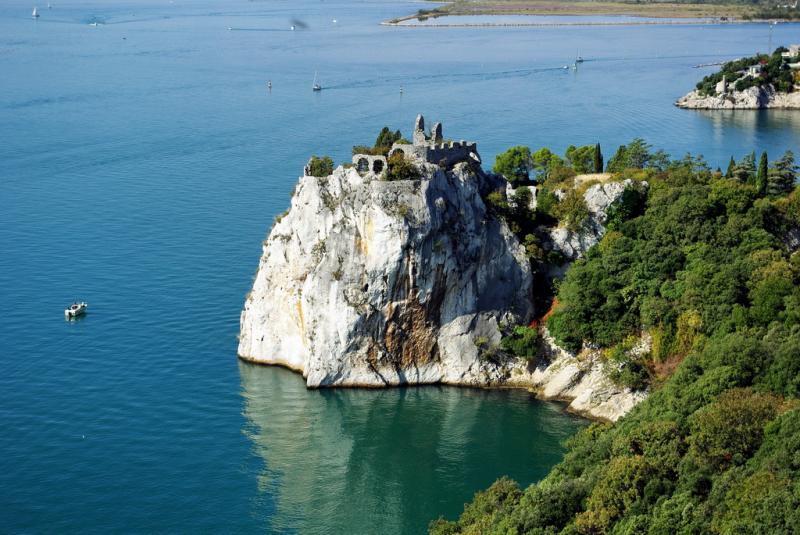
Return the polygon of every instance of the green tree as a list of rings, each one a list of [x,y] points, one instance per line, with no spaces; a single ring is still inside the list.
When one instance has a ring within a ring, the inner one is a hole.
[[[795,163],[794,155],[791,150],[787,150],[785,154],[775,162],[774,166],[769,170],[767,178],[767,193],[773,196],[780,195],[791,191],[794,187],[797,176],[797,166]]]
[[[764,151],[760,158],[757,175],[755,183],[756,189],[761,196],[766,192],[768,173],[768,157],[766,151]]]
[[[334,167],[334,161],[328,156],[321,156],[323,157],[312,156],[307,165],[307,168],[310,175],[316,177],[326,177],[333,173]]]
[[[594,150],[593,158],[594,168],[594,173],[603,173],[603,156],[601,150],[600,143],[596,143]]]
[[[663,151],[651,152],[651,146],[640,138],[635,138],[632,142],[627,145],[621,146],[608,162],[607,171],[612,172],[621,172],[627,169],[640,169],[651,168],[661,170],[667,166],[669,159]]]
[[[780,400],[777,396],[753,392],[749,389],[735,388],[724,393],[713,403],[693,415],[691,419],[692,431],[689,454],[694,456],[700,465],[708,465],[715,469],[724,468],[732,464],[742,464],[754,453],[761,443],[765,424],[776,416]]]
[[[729,179],[733,178],[733,174],[734,170],[736,167],[736,162],[732,155],[731,157],[726,172],[724,176]]]
[[[386,155],[391,147],[392,144],[400,140],[403,137],[399,129],[393,132],[386,126],[384,126],[377,137],[374,148],[381,149],[381,152]]]
[[[555,212],[559,220],[564,223],[567,228],[575,232],[581,230],[589,218],[589,211],[583,196],[579,194],[576,190],[570,189],[556,207]]]
[[[531,155],[532,166],[532,170],[535,174],[535,178],[537,182],[542,182],[548,178],[555,169],[563,167],[564,161],[556,154],[546,147],[538,150]]]
[[[743,158],[734,168],[732,178],[742,183],[754,183],[756,176],[755,153],[754,151]]]
[[[566,149],[565,156],[570,166],[578,173],[590,173],[593,169],[594,147],[590,145],[579,147],[571,145]]]
[[[493,168],[494,172],[501,174],[507,178],[511,183],[526,183],[529,179],[529,174],[532,167],[532,158],[530,149],[525,146],[515,146],[498,155]]]

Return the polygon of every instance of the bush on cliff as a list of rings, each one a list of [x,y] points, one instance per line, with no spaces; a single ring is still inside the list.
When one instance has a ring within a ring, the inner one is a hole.
[[[402,180],[412,180],[420,178],[420,173],[416,166],[402,154],[398,153],[393,155],[388,158],[388,168],[384,179],[389,181]]]
[[[321,156],[323,157],[312,156],[308,165],[310,175],[318,178],[326,177],[333,173],[334,167],[334,161],[328,156]]]
[[[535,360],[538,352],[538,329],[526,326],[516,326],[510,334],[502,338],[500,345],[503,350],[518,357],[531,361]]]

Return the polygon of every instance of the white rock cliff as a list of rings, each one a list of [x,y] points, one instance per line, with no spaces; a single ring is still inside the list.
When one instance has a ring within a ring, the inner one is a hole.
[[[523,386],[541,389],[546,397],[578,399],[575,410],[607,419],[617,419],[639,400],[639,395],[613,387],[602,375],[577,366],[568,381],[545,362],[537,368],[513,357],[487,358],[486,348],[498,348],[503,327],[527,323],[532,318],[532,273],[524,250],[505,222],[488,210],[481,196],[506,186],[504,178],[482,172],[474,144],[441,142],[441,125],[436,125],[431,136],[420,135],[423,124],[419,117],[413,145],[394,145],[392,151],[402,149],[422,174],[418,180],[386,181],[382,157],[354,156],[355,168],[338,168],[328,177],[301,176],[287,214],[278,220],[265,241],[257,275],[242,312],[238,353],[243,360],[285,366],[302,373],[308,386],[384,386],[404,384],[440,383],[477,386]],[[563,352],[548,363],[562,369],[576,358]],[[603,211],[616,197],[605,195],[593,214]],[[605,185],[599,189],[620,194],[625,187]]]
[[[772,85],[762,87],[754,86],[742,91],[730,91],[713,95],[703,95],[696,89],[676,101],[676,106],[688,109],[760,109],[764,108],[785,109],[800,109],[800,91],[795,91],[790,93],[776,92]]]

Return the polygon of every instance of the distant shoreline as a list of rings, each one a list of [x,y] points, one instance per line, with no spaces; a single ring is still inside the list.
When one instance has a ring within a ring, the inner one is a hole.
[[[490,22],[476,23],[415,23],[410,21],[417,19],[416,15],[381,22],[381,25],[388,26],[414,28],[466,28],[495,27],[499,28],[530,27],[573,27],[596,26],[636,26],[687,25],[721,25],[763,23],[772,22],[765,20],[729,20],[725,21],[713,20],[698,20],[690,17],[685,20],[677,20],[671,19],[665,20],[627,21],[615,21],[541,22],[499,23]],[[454,17],[463,16],[454,14],[455,15],[444,15]],[[498,14],[485,16],[498,16]],[[629,15],[616,15],[620,16],[631,16]],[[640,16],[644,19],[649,17]]]
[[[563,0],[556,2],[552,0],[474,0],[467,2],[463,0],[454,0],[449,2],[431,2],[436,5],[429,9],[421,9],[415,13],[386,20],[380,23],[386,26],[417,27],[548,27],[571,26],[621,26],[694,24],[698,25],[763,23],[772,22],[799,22],[790,18],[772,17],[764,18],[764,14],[739,5],[666,3],[629,3],[614,1],[599,1]],[[589,21],[577,22],[563,21],[541,22],[435,22],[434,18],[459,16],[480,16],[489,18],[498,16],[585,17],[635,17],[649,20],[633,21]]]

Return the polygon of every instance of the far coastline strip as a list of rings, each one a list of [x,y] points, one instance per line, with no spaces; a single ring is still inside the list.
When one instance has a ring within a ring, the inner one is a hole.
[[[421,28],[470,28],[493,27],[504,28],[527,27],[579,27],[602,26],[681,25],[713,25],[767,23],[772,21],[750,20],[727,20],[723,21],[715,19],[694,19],[678,20],[674,19],[664,20],[624,21],[581,21],[569,22],[565,21],[551,22],[541,22],[495,23],[491,22],[475,23],[415,23],[410,21],[417,19],[417,15],[397,19],[382,21],[380,25],[398,27]],[[457,17],[462,15],[447,15],[451,17]],[[489,17],[494,15],[485,15]]]

